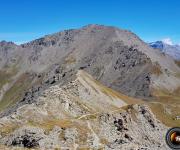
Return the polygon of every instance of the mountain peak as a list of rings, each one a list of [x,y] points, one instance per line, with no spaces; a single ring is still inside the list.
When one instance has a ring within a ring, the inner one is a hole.
[[[0,46],[5,46],[12,45],[16,45],[16,44],[10,41],[10,42],[3,40],[4,41],[0,41]]]
[[[155,41],[157,42],[152,42],[148,44],[153,48],[158,49],[159,49],[163,52],[167,54],[175,59],[179,60],[180,58],[180,46],[176,45],[171,45],[172,43],[164,41]]]
[[[149,43],[150,46],[157,49],[163,49],[164,45],[165,44],[161,41],[155,41],[157,42],[153,42]]]

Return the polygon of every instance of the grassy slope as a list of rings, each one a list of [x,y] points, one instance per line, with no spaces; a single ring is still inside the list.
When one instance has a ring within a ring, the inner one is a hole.
[[[1,90],[2,86],[8,82],[9,82],[9,79],[11,75],[8,73],[1,71],[0,72],[0,88]]]
[[[17,71],[16,68],[12,68],[10,69],[4,70],[0,70],[0,88],[1,90],[2,86],[11,81],[11,76],[12,78],[15,74],[16,76]]]
[[[25,74],[20,75],[16,81],[13,85],[4,95],[1,101],[0,102],[0,112],[6,108],[11,106],[13,105],[24,96],[24,93],[33,86],[35,85],[39,85],[41,83],[43,76],[42,77],[37,79],[38,78],[31,78],[33,77],[29,74],[27,73],[23,73]]]
[[[180,60],[176,60],[175,62],[180,68]]]
[[[169,92],[169,91],[161,89],[152,89],[152,95],[154,96],[153,100],[146,102],[150,107],[153,112],[155,115],[161,122],[170,127],[179,126],[180,126],[180,120],[175,120],[176,116],[180,116],[180,88],[178,89],[172,93]],[[161,67],[157,64],[155,63],[152,68],[151,73],[158,76],[162,74]],[[179,67],[180,66],[180,62],[178,61],[176,61],[176,63]],[[176,76],[176,77],[180,77],[178,73]]]
[[[175,120],[176,116],[180,116],[180,89],[178,89],[172,94],[171,94],[167,91],[157,90],[154,92],[155,98],[152,102],[148,102],[148,104],[152,110],[153,112],[160,121],[166,125],[170,127],[179,126],[180,126],[180,120]]]
[[[7,107],[11,106],[17,102],[22,96],[25,91],[30,87],[31,79],[28,77],[29,76],[24,74],[19,77],[19,78],[13,85],[5,94],[3,97],[3,98],[0,102],[0,111],[1,111]]]

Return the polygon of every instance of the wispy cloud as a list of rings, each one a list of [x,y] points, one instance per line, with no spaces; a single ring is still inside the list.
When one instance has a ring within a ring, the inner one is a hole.
[[[166,38],[162,39],[163,42],[169,45],[173,45],[173,43],[171,39],[172,38]]]
[[[15,41],[14,43],[18,45],[20,45],[28,42],[30,41]]]

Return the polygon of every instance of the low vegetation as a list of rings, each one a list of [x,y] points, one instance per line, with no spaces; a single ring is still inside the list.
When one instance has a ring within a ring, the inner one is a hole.
[[[180,116],[180,111],[179,106],[180,108],[179,93],[180,93],[179,91],[180,89],[177,89],[176,92],[171,93],[166,90],[156,90],[154,93],[155,97],[154,100],[147,103],[149,105],[153,112],[160,121],[166,125],[170,127],[176,126],[180,126],[180,120],[177,120],[176,117],[179,116]]]
[[[159,64],[158,63],[154,63],[156,64],[153,64],[151,71],[152,74],[158,75],[158,76],[162,74],[161,68]]]
[[[175,60],[175,62],[180,68],[180,60]]]
[[[72,64],[76,62],[76,59],[71,55],[70,55],[65,59],[65,63],[68,64]]]
[[[20,128],[18,127],[20,126],[15,123],[9,123],[5,125],[0,127],[0,131],[2,132],[0,132],[2,137],[3,137],[11,133],[17,129]]]
[[[31,80],[32,80],[28,75],[24,74],[23,75],[19,77],[19,78],[13,85],[4,95],[1,101],[0,102],[0,111],[1,111],[6,108],[13,105],[14,104],[22,97],[24,92],[29,88],[30,88],[31,84]]]

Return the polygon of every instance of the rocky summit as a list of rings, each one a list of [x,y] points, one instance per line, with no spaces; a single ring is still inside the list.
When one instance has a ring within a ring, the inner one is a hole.
[[[142,149],[149,150],[169,149],[165,142],[165,135],[169,127],[176,126],[180,126],[180,121],[176,119],[180,112],[180,68],[175,60],[158,49],[153,49],[132,32],[114,27],[93,24],[77,29],[67,30],[43,37],[21,45],[17,45],[11,42],[4,41],[0,42],[0,149],[58,149],[67,150],[102,149],[109,150],[113,149],[136,150]]]

